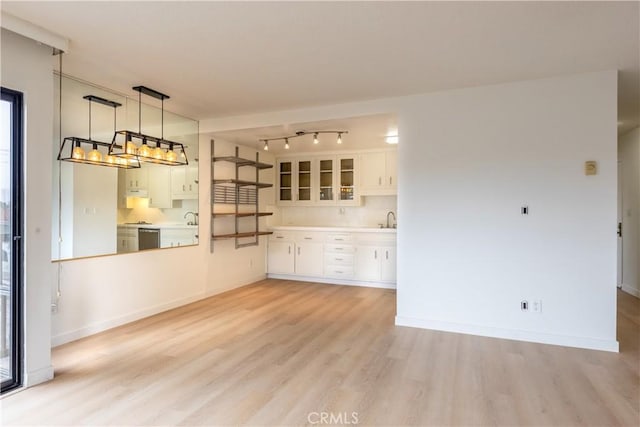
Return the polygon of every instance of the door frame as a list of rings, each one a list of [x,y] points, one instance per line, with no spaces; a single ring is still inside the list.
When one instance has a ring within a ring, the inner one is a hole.
[[[12,339],[11,346],[12,368],[12,379],[2,382],[0,392],[4,393],[22,386],[23,360],[23,299],[24,279],[23,272],[24,252],[23,233],[24,209],[23,205],[24,197],[24,181],[23,166],[24,144],[24,126],[23,93],[3,87],[1,87],[1,99],[12,103],[11,157],[10,161],[11,173],[11,198],[12,204],[10,213],[12,222],[11,233],[12,238],[11,245],[12,260],[11,267],[11,302]]]

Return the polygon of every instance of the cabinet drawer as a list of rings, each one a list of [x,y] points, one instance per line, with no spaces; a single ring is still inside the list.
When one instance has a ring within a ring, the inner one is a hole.
[[[297,240],[301,242],[323,242],[325,238],[325,233],[321,232],[315,232],[309,231],[311,232],[298,232],[296,237],[296,241]]]
[[[353,240],[353,236],[352,234],[342,233],[332,233],[327,236],[327,242],[334,243],[348,242],[352,242]]]
[[[269,240],[272,241],[293,241],[294,239],[295,234],[292,232],[274,231],[273,234],[269,235]]]
[[[340,244],[325,244],[325,253],[329,252],[342,253],[354,253],[355,251],[354,246],[350,245]]]
[[[325,267],[324,273],[326,277],[340,278],[349,279],[353,277],[354,271],[353,267],[349,266],[338,266],[333,265]]]
[[[325,265],[336,266],[353,266],[354,262],[354,256],[351,254],[347,254],[325,253]]]

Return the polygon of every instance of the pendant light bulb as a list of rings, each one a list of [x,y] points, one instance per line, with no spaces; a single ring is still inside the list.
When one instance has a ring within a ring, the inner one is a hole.
[[[314,138],[313,143],[317,145],[318,143],[319,145],[318,134],[319,133],[315,133],[314,136]]]
[[[131,155],[137,155],[138,149],[137,145],[130,140],[126,142],[125,147],[126,147],[125,150],[126,154]]]
[[[268,151],[269,149],[268,145],[268,141],[266,140],[264,141],[264,145],[263,149],[264,151]]]
[[[342,144],[342,133],[338,133],[337,144]]]
[[[108,154],[107,155],[104,160],[106,163],[111,164],[117,164],[118,162],[116,157],[112,155]]]
[[[285,138],[285,144],[284,148],[288,150],[290,148],[288,140],[288,138]]]
[[[160,146],[160,144],[158,144],[154,150],[153,148],[152,157],[155,159],[160,160],[164,160],[165,158],[165,152]]]
[[[102,155],[97,149],[97,144],[93,144],[93,148],[88,154],[87,158],[89,161],[98,162],[102,162]]]
[[[81,147],[79,142],[76,142],[76,144],[72,152],[72,158],[75,159],[79,160],[83,160],[86,158],[85,153],[85,152]]]
[[[151,149],[147,144],[146,138],[145,140],[143,140],[142,144],[138,150],[138,155],[142,157],[151,157]]]
[[[176,154],[174,150],[173,152],[173,147],[172,147],[166,152],[165,157],[165,159],[170,162],[176,162],[177,160],[177,152]]]

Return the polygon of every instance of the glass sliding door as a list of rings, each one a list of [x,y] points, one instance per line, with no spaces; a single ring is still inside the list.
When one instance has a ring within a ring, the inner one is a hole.
[[[22,268],[23,264],[22,245],[22,200],[23,176],[22,172],[23,128],[22,93],[2,88],[0,106],[0,223],[1,259],[0,310],[0,369],[1,391],[3,393],[21,385],[22,359],[21,349],[22,345],[21,321],[22,317]]]

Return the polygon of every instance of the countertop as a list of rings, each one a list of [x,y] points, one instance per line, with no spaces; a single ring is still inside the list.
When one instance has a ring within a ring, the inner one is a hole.
[[[374,233],[381,233],[396,234],[397,229],[391,228],[365,227],[354,227],[356,226],[348,227],[322,226],[272,226],[269,230],[278,231],[313,231],[336,232],[348,232],[353,233],[357,232]]]
[[[118,227],[131,228],[160,228],[183,229],[196,229],[199,225],[191,225],[176,223],[165,223],[147,224],[127,223],[122,224],[117,224]]]

